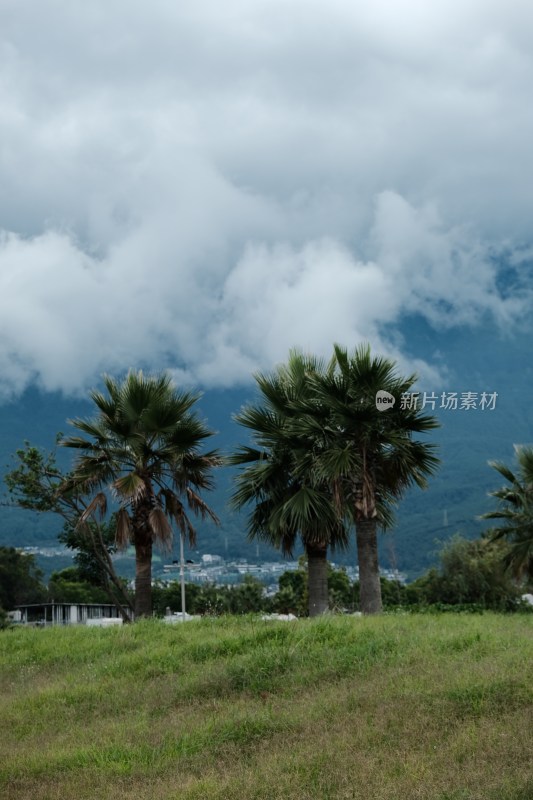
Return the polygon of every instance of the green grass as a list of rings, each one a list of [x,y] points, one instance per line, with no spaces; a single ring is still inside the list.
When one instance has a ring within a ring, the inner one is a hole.
[[[68,800],[72,798],[223,800],[314,800],[324,798],[386,800],[533,800],[532,725],[533,713],[533,619],[530,615],[396,615],[375,618],[328,618],[287,623],[262,622],[252,618],[207,620],[172,626],[153,621],[117,629],[78,628],[4,631],[0,638],[0,797],[12,800]]]

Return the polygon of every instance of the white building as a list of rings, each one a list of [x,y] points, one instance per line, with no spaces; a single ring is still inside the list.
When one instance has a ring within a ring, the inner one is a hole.
[[[94,604],[44,603],[40,604],[21,605],[16,607],[12,618],[14,622],[38,626],[81,624],[86,624],[88,620],[119,618],[119,612],[113,604]]]

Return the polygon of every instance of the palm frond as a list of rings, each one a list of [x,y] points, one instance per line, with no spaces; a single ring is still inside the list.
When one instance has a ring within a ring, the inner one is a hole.
[[[196,532],[194,527],[188,517],[184,505],[176,494],[165,487],[160,493],[160,500],[162,499],[164,503],[165,512],[170,519],[173,519],[177,526],[180,533],[188,538],[190,546],[194,546],[196,542]]]
[[[115,540],[118,550],[125,550],[132,539],[132,529],[130,516],[127,510],[123,507],[119,509],[116,518],[116,527]]]
[[[93,441],[79,437],[74,436],[60,439],[58,443],[60,447],[66,447],[78,449],[95,450],[95,444]],[[75,424],[77,420],[71,420],[71,424]]]
[[[216,514],[207,504],[191,487],[187,487],[186,494],[189,507],[195,515],[201,517],[201,519],[210,518],[216,525],[220,524],[220,520]]]
[[[525,446],[515,446],[515,452],[519,470],[517,474],[501,462],[493,461],[488,464],[509,482],[510,486],[504,486],[489,493],[499,501],[499,507],[482,515],[482,519],[498,520],[504,523],[488,530],[487,534],[492,541],[505,539],[509,546],[505,564],[518,579],[526,575],[533,577],[533,448]]]
[[[512,484],[517,484],[517,479],[508,466],[501,462],[497,461],[489,461],[488,463],[490,467],[491,467],[501,474],[502,476]]]
[[[154,536],[154,540],[168,550],[171,548],[172,538],[172,528],[164,511],[159,507],[154,507],[149,514],[149,522]]]
[[[85,509],[80,518],[82,522],[85,522],[92,516],[98,515],[103,520],[107,510],[107,496],[102,492],[100,492],[94,496]]]
[[[119,477],[112,483],[112,489],[118,497],[128,502],[136,503],[141,499],[147,495],[148,490],[144,479],[134,471]]]

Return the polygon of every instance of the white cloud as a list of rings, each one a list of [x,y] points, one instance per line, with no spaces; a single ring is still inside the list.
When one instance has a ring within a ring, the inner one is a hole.
[[[523,276],[529,275],[530,215],[533,198],[533,163],[530,157],[533,10],[522,1],[441,0],[431,4],[413,0],[367,4],[238,0],[172,4],[96,0],[84,5],[58,0],[30,0],[22,5],[9,1],[0,12],[0,228],[6,232],[0,242],[0,385],[5,395],[37,380],[44,388],[77,391],[92,383],[103,370],[117,371],[138,363],[173,367],[181,378],[226,386],[283,359],[293,344],[328,354],[333,340],[352,345],[364,338],[402,359],[381,328],[411,311],[426,315],[433,325],[478,324],[488,313],[504,326],[525,311],[527,297],[499,292],[495,254],[504,249]]]

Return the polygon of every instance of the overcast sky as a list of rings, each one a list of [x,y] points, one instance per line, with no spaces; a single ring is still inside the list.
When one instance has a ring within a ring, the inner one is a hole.
[[[528,292],[499,291],[498,268],[503,253],[528,286],[532,264],[533,158],[533,5],[525,0],[374,0],[363,4],[347,0],[150,0],[0,0],[0,393],[6,396],[32,383],[73,393],[93,384],[103,371],[119,372],[131,366],[174,367],[178,378],[214,387],[248,381],[251,371],[283,362],[291,345],[328,355],[334,340],[351,347],[365,339],[402,360],[402,343],[384,338],[382,323],[398,323],[406,313],[421,312],[439,329],[491,319],[503,327],[529,310]]]

